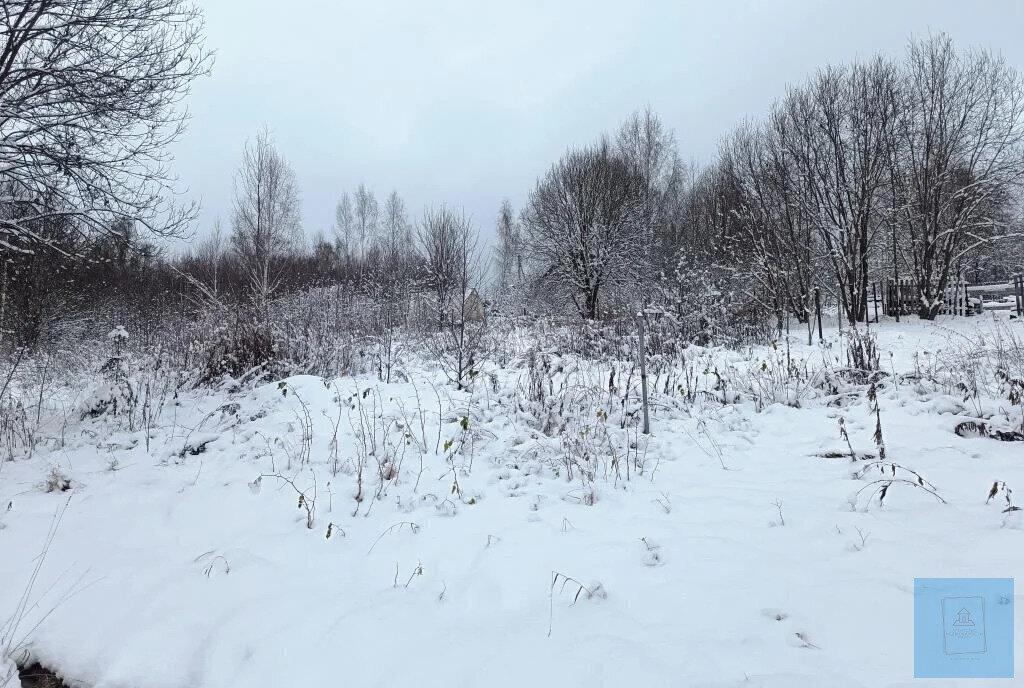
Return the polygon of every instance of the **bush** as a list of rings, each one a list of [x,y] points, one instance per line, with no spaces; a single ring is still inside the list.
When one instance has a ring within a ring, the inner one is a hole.
[[[252,378],[275,380],[283,378],[293,373],[295,367],[289,355],[289,349],[276,323],[268,319],[262,319],[254,310],[246,308],[238,310],[230,322],[214,326],[203,347],[203,359],[201,363],[199,380],[202,385],[217,382],[228,376],[237,380]]]

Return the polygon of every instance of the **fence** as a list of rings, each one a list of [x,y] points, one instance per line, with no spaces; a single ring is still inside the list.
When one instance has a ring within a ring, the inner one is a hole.
[[[886,296],[883,302],[883,309],[886,315],[892,316],[916,314],[920,311],[921,303],[919,292],[915,281],[911,278],[905,278],[898,280],[887,280],[885,291]],[[965,279],[961,276],[950,281],[944,290],[942,298],[943,305],[939,313],[964,316],[971,313],[971,304]]]

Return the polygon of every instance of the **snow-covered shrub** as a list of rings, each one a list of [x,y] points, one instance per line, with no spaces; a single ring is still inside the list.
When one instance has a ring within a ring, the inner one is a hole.
[[[43,491],[47,493],[61,492],[65,492],[71,489],[71,480],[59,466],[54,465],[45,479],[42,485]]]
[[[438,364],[450,382],[458,389],[468,389],[480,371],[483,335],[486,326],[481,322],[458,322],[446,324],[445,328],[438,332],[429,334],[422,339],[422,346],[432,360]]]
[[[639,439],[639,375],[626,364],[602,364],[531,349],[520,360],[521,375],[511,391],[510,402],[516,413],[540,438],[536,449],[530,455],[555,476],[580,485],[566,497],[591,506],[597,499],[595,483],[600,480],[615,482],[644,470],[643,457],[646,442]]]
[[[805,358],[797,358],[784,352],[775,344],[763,355],[753,356],[743,364],[731,366],[725,371],[723,377],[728,379],[728,387],[738,393],[740,397],[751,400],[759,411],[772,404],[782,404],[797,408],[801,407],[806,399],[815,393],[820,373]]]
[[[583,359],[598,361],[617,360],[634,356],[636,351],[636,321],[623,319],[608,321],[592,321],[575,318],[549,318],[538,320],[533,327],[537,343],[544,349],[561,354],[571,354]]]
[[[293,372],[329,377],[375,373],[379,362],[384,368],[390,361],[392,372],[401,366],[400,351],[402,332],[395,313],[384,314],[382,304],[346,285],[332,285],[286,295],[268,305],[268,316],[275,324],[282,344],[287,344],[280,351],[281,360],[289,364]],[[395,348],[387,352],[381,352],[381,335],[389,330],[395,338],[389,342]]]
[[[236,379],[252,378],[271,380],[280,379],[292,373],[292,367],[289,363],[285,341],[274,322],[264,319],[254,310],[246,308],[236,311],[227,321],[216,324],[210,332],[206,333],[202,342],[203,356],[200,371],[200,383],[218,382],[226,376]]]
[[[196,371],[188,366],[193,359],[188,356],[187,346],[182,346],[181,341],[168,337],[166,346],[130,348],[131,341],[124,327],[115,327],[105,340],[110,353],[99,369],[98,381],[94,372],[88,375],[94,383],[78,407],[81,418],[101,419],[105,423],[132,431],[151,428],[160,418],[165,407],[180,390],[193,386],[197,378]],[[66,376],[79,377],[83,372],[66,371]],[[149,436],[147,432],[146,439],[148,446]]]
[[[513,316],[491,315],[481,338],[481,348],[484,357],[501,368],[505,368],[512,364],[522,353],[535,345],[533,333],[533,320],[522,316]]]
[[[128,371],[129,364],[126,353],[129,338],[128,333],[122,326],[117,326],[106,335],[111,354],[100,370],[103,379],[92,391],[84,403],[82,417],[96,417],[105,415],[132,414],[137,400],[137,396]]]
[[[389,327],[381,323],[377,304],[343,284],[282,295],[258,308],[248,304],[217,305],[208,309],[194,322],[189,325],[191,366],[200,370],[199,381],[203,384],[218,383],[226,378],[246,382],[279,380],[292,375],[305,374],[330,377],[378,372],[385,378],[397,374],[402,364],[404,334],[391,318]]]
[[[723,268],[710,256],[698,256],[681,252],[672,270],[657,279],[652,296],[653,300],[648,309],[663,313],[663,317],[649,321],[650,351],[670,353],[689,344],[736,347],[743,344],[758,344],[770,341],[773,329],[771,314],[749,291],[751,280],[732,269]]]
[[[127,330],[123,326],[119,325],[107,333],[107,339],[110,343],[111,349],[111,355],[107,362],[104,366],[102,372],[115,377],[123,376],[123,360],[129,337]]]
[[[49,352],[30,352],[22,346],[0,359],[0,461],[31,456],[45,444],[62,441],[45,431],[48,424],[59,423],[66,419],[65,395],[60,392],[78,388],[84,365],[89,364],[88,377],[93,378],[96,374],[95,356],[82,356],[80,348],[68,346]],[[70,386],[68,380],[75,380]]]
[[[847,342],[847,354],[848,362],[851,372],[867,381],[872,375],[879,370],[880,360],[876,336],[870,331],[862,332],[854,326],[844,331]]]
[[[969,405],[975,416],[986,419],[1001,418],[1003,422],[1024,432],[1024,337],[1020,321],[1001,322],[995,319],[989,329],[982,329],[971,336],[947,329],[947,343],[939,350],[917,354],[914,377],[921,394],[937,392],[957,398]]]
[[[2,449],[0,456],[0,461],[12,460],[31,444],[31,430],[29,417],[23,401],[5,393],[0,399],[0,445]]]
[[[523,389],[526,400],[532,403],[542,403],[545,398],[553,394],[553,379],[551,362],[552,356],[531,347],[525,355],[526,378]]]

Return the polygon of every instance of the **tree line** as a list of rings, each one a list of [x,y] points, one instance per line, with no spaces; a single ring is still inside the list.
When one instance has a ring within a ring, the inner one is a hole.
[[[167,167],[166,146],[180,135],[187,119],[182,103],[193,81],[209,72],[212,57],[202,43],[202,16],[180,0],[128,0],[119,4],[50,0],[18,0],[3,17],[0,59],[0,324],[6,339],[32,346],[62,318],[103,305],[115,319],[122,310],[190,313],[213,307],[244,312],[253,322],[272,318],[270,303],[286,294],[337,284],[366,299],[392,329],[415,316],[440,332],[466,321],[466,300],[473,290],[487,295],[493,313],[570,315],[585,320],[614,320],[648,308],[689,337],[714,339],[728,328],[786,314],[809,323],[818,289],[853,323],[865,317],[870,282],[882,278],[911,279],[922,319],[938,315],[947,284],[962,272],[974,280],[1003,278],[1022,269],[1021,194],[1024,167],[1024,85],[1018,72],[992,51],[957,48],[945,34],[911,41],[901,59],[883,56],[822,69],[785,92],[760,120],[743,122],[722,138],[716,157],[705,166],[683,161],[675,134],[651,108],[634,113],[612,133],[565,152],[537,181],[522,209],[504,202],[496,215],[494,255],[483,257],[479,229],[454,205],[432,205],[413,218],[397,190],[381,200],[364,184],[339,196],[333,229],[308,238],[301,225],[300,190],[293,170],[266,129],[247,142],[236,174],[234,200],[225,230],[219,222],[179,256],[156,249],[154,238],[183,236],[197,209],[176,203],[176,181]]]
[[[811,317],[815,288],[831,296],[851,323],[864,319],[871,279],[910,278],[916,292],[921,318],[933,319],[941,309],[946,287],[958,272],[977,279],[1003,279],[1022,270],[1021,183],[1024,178],[1024,87],[1019,73],[998,56],[985,50],[958,50],[948,36],[942,35],[910,42],[902,61],[883,56],[821,69],[802,84],[791,86],[760,121],[744,122],[723,138],[715,160],[702,169],[681,163],[671,134],[651,110],[632,116],[614,136],[566,153],[538,182],[516,224],[504,213],[499,223],[499,284],[549,284],[564,302],[586,319],[644,305],[671,306],[696,281],[710,292],[742,292],[746,304],[789,313],[803,323]],[[693,310],[700,299],[684,295]]]

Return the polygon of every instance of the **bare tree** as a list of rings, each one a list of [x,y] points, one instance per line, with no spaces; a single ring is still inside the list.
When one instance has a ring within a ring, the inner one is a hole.
[[[396,277],[400,277],[407,272],[409,255],[411,250],[411,232],[405,204],[397,190],[393,190],[385,201],[383,212],[382,231],[383,261],[388,264]]]
[[[30,250],[32,245],[46,242],[31,223],[46,217],[75,217],[79,232],[107,233],[119,217],[155,234],[182,235],[196,208],[174,206],[175,180],[167,170],[168,146],[182,133],[187,114],[180,106],[194,79],[210,70],[211,56],[203,47],[201,10],[181,0],[4,0],[0,21],[0,200],[6,208],[0,216],[0,240],[7,249]]]
[[[465,388],[477,374],[477,366],[485,319],[484,305],[476,289],[480,275],[480,257],[478,237],[469,221],[464,220],[459,227],[456,237],[456,263],[454,267],[456,306],[447,322],[445,333],[449,343],[440,352],[439,359],[448,374],[450,380],[460,389]]]
[[[525,248],[522,230],[509,200],[505,198],[500,208],[496,227],[498,240],[498,244],[495,250],[496,292],[504,300],[520,300],[522,296],[521,292],[525,279],[524,260]]]
[[[941,35],[910,43],[904,65],[900,109],[897,125],[897,145],[893,146],[893,194],[909,251],[923,318],[933,319],[943,305],[943,295],[951,275],[970,251],[1005,234],[1007,218],[999,212],[1005,200],[1019,190],[1024,170],[1024,85],[1018,73],[1001,58],[985,51],[957,52],[948,36]]]
[[[625,296],[620,290],[635,287],[646,269],[650,236],[649,228],[645,221],[647,214],[645,181],[623,157],[614,151],[607,140],[602,139],[595,146],[567,152],[536,185],[523,216],[527,240],[540,277],[571,301],[580,315],[588,320],[598,318],[601,295],[609,292],[616,296]]]
[[[298,190],[293,170],[276,149],[268,131],[264,130],[246,144],[242,162],[235,180],[235,192],[232,243],[248,275],[251,293],[257,304],[262,305],[276,288],[280,275],[280,259],[288,252],[298,247],[301,240],[300,213]]]
[[[790,145],[794,124],[786,110],[776,109],[766,126],[759,127],[745,126],[736,130],[724,146],[720,166],[728,180],[727,185],[735,189],[731,208],[727,209],[738,220],[736,233],[731,237],[731,244],[736,253],[747,258],[747,269],[758,290],[752,296],[781,315],[783,311],[793,313],[800,322],[808,322],[815,269],[813,231],[806,210],[807,189],[801,178]]]
[[[679,157],[674,134],[651,108],[647,107],[641,112],[635,112],[621,125],[616,134],[615,145],[617,153],[623,157],[642,181],[644,198],[644,222],[651,230],[653,241],[652,248],[659,252],[662,258],[670,258],[679,245],[682,228],[681,212],[686,170]]]
[[[342,259],[346,262],[351,259],[355,240],[355,222],[350,198],[347,192],[343,192],[336,206],[335,215],[335,242]]]
[[[437,326],[443,329],[446,320],[450,319],[460,288],[459,277],[461,268],[467,261],[463,253],[467,246],[469,221],[463,216],[443,204],[438,207],[425,210],[417,231],[417,238],[426,274],[426,284],[433,297]]]
[[[895,66],[879,57],[865,64],[822,69],[808,85],[791,91],[784,105],[790,112],[793,123],[792,152],[808,192],[804,197],[806,215],[813,219],[825,259],[831,267],[840,302],[850,323],[866,317],[869,257],[880,229],[887,226],[890,212],[884,193],[889,181],[889,153],[896,115],[898,85]]]
[[[379,208],[375,197],[372,191],[366,188],[365,184],[360,184],[354,195],[353,208],[354,225],[357,245],[355,252],[361,260],[365,260],[376,234],[379,215]]]
[[[220,294],[223,287],[223,267],[228,248],[224,235],[221,220],[217,218],[209,235],[197,243],[195,249],[195,256],[202,272],[198,277],[213,296]]]
[[[392,191],[385,202],[381,229],[382,233],[372,254],[367,257],[360,269],[363,287],[375,304],[370,323],[376,343],[378,370],[381,379],[389,382],[401,345],[397,332],[407,320],[414,276],[412,256],[411,232],[404,202],[396,191]]]
[[[790,311],[807,323],[814,287],[821,287],[834,294],[851,323],[866,317],[869,274],[889,267],[898,276],[902,264],[909,267],[919,293],[921,318],[933,318],[940,310],[949,277],[982,248],[1009,237],[1019,213],[1010,211],[1024,179],[1024,81],[1000,59],[983,52],[957,53],[947,36],[912,43],[902,67],[881,57],[849,66],[825,68],[805,84],[790,89],[762,125],[742,125],[722,146],[716,173],[726,183],[718,188],[734,190],[724,210],[734,218],[730,244],[773,307]],[[702,212],[702,208],[690,205],[686,213]],[[702,191],[695,199],[709,198]]]
[[[439,362],[451,381],[462,390],[476,375],[476,365],[484,324],[483,303],[476,290],[480,274],[480,255],[478,238],[469,219],[443,205],[438,208],[426,210],[419,229],[419,242],[427,270],[427,283],[436,299],[438,332],[430,341],[432,354]]]

